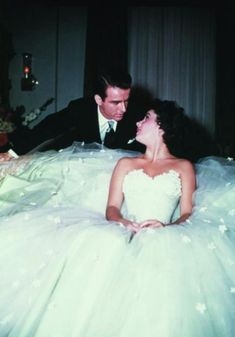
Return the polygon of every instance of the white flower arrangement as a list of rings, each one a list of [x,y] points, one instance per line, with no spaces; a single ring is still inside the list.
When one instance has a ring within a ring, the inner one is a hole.
[[[33,110],[28,113],[24,116],[24,120],[22,121],[22,125],[27,126],[33,121],[38,118],[38,117],[42,112],[43,111],[39,108],[37,108]]]
[[[33,121],[39,117],[42,112],[46,110],[47,106],[51,104],[54,100],[54,98],[49,98],[41,107],[37,108],[34,109],[24,115],[24,118],[22,122],[22,125],[27,126]]]
[[[3,120],[0,116],[0,134],[3,133],[8,133],[12,132],[15,128],[14,124],[12,122]]]

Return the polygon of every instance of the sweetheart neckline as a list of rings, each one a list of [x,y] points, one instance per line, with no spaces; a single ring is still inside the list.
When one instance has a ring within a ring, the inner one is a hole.
[[[170,172],[174,172],[180,180],[180,175],[176,170],[172,169],[170,169],[154,176],[153,177],[146,173],[143,168],[139,168],[141,169],[134,169],[130,171],[126,174],[126,176],[130,174],[132,172],[137,172],[139,171],[143,173],[144,175],[152,180],[156,180],[154,179],[161,177],[159,176],[163,176],[172,173]]]

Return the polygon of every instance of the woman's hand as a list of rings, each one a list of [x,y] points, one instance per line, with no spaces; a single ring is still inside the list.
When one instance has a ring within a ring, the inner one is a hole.
[[[141,223],[140,224],[139,226],[143,229],[144,228],[153,228],[164,227],[165,225],[159,221],[157,220],[147,220]]]
[[[138,233],[141,229],[141,228],[140,224],[133,222],[130,223],[125,226],[130,230],[135,233]]]

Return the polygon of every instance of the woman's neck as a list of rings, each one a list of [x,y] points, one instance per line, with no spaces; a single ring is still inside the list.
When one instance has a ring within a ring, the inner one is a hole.
[[[156,161],[170,159],[174,158],[174,157],[169,151],[166,145],[164,144],[163,144],[157,148],[155,146],[154,148],[148,147],[146,149],[144,156],[145,159],[153,162]]]

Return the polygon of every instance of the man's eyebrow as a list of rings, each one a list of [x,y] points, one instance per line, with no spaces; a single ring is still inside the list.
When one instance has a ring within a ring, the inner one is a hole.
[[[125,99],[127,100],[110,100],[111,103],[119,103],[124,101],[125,102],[126,102],[130,99]]]

